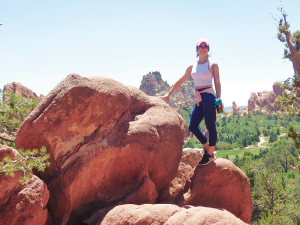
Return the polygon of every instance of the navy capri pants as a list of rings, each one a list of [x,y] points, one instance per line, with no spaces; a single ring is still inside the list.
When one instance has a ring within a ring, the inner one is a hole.
[[[208,141],[204,133],[199,129],[199,125],[203,119],[204,118],[206,126],[209,132],[209,146],[215,146],[217,141],[217,132],[215,123],[216,121],[216,111],[214,101],[216,97],[213,94],[209,93],[201,93],[202,100],[199,105],[195,104],[190,119],[190,123],[189,127],[190,131],[194,134],[201,143],[204,144]]]

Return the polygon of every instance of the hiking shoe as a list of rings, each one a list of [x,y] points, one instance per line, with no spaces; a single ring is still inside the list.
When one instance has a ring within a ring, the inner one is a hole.
[[[214,152],[211,156],[209,155],[208,154],[209,160],[209,162],[207,163],[209,163],[216,160],[216,158],[214,154]]]
[[[214,154],[211,155],[211,156],[207,153],[205,154],[204,154],[202,159],[199,163],[200,166],[204,166],[210,163],[211,162],[216,160],[216,158]]]
[[[205,150],[202,158],[198,164],[200,165],[204,165],[208,163],[209,160],[208,155],[208,154]]]

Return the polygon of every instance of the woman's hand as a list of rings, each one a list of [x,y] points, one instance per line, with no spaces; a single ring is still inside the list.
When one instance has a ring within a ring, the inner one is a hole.
[[[169,99],[171,94],[175,92],[181,85],[184,81],[188,79],[191,74],[191,73],[193,66],[194,65],[190,65],[187,69],[183,76],[178,80],[166,95],[162,96],[156,96],[162,99],[166,100],[167,103]]]
[[[163,96],[157,96],[160,98],[166,100],[166,102],[168,102],[170,95],[170,93],[167,94]]]

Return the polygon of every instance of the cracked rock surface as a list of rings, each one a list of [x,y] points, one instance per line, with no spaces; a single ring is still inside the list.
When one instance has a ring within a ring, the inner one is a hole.
[[[70,74],[53,89],[39,104],[23,123],[16,137],[16,148],[31,149],[45,146],[50,154],[50,160],[51,166],[43,173],[38,174],[47,185],[50,193],[48,206],[52,219],[47,220],[57,224],[77,224],[89,217],[97,210],[123,203],[154,203],[162,188],[166,186],[176,175],[182,152],[184,125],[183,119],[161,99],[148,96],[136,88],[126,86],[112,79],[96,77],[90,78],[83,77],[76,74]]]

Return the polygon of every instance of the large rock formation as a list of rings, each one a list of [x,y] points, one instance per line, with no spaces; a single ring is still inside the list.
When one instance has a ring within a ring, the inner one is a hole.
[[[195,104],[195,99],[194,82],[191,76],[189,79],[184,82],[181,86],[181,87],[176,90],[171,96],[168,103],[172,107],[178,109],[189,108]],[[140,87],[139,89],[143,91],[147,94],[151,96],[161,96],[167,94],[171,88],[171,86],[162,80],[161,74],[160,73],[156,71],[157,72],[149,72],[147,75],[143,76]]]
[[[38,174],[46,183],[50,192],[50,198],[48,204],[49,211],[47,225],[58,224],[79,224],[83,222],[87,224],[121,224],[125,221],[133,221],[132,224],[164,223],[169,224],[210,224],[217,223],[242,224],[250,221],[252,209],[249,181],[243,172],[233,165],[230,161],[219,159],[205,167],[196,166],[203,154],[203,150],[195,149],[185,149],[182,154],[183,135],[185,123],[181,117],[161,99],[148,96],[134,87],[127,87],[116,81],[106,78],[86,78],[75,74],[71,74],[54,88],[38,105],[34,111],[28,116],[17,134],[16,143],[17,148],[29,149],[46,147],[51,156],[51,166],[43,173]],[[45,212],[45,201],[42,206],[43,211],[36,212]],[[145,204],[149,205],[136,206],[131,204]],[[168,204],[154,204],[159,202]]]
[[[39,104],[23,123],[16,137],[16,147],[26,149],[39,148],[44,145],[50,154],[51,167],[43,173],[39,174],[48,186],[51,196],[48,206],[53,216],[54,224],[78,224],[98,209],[124,203],[154,203],[162,188],[166,186],[176,175],[182,152],[184,124],[182,117],[175,112],[162,100],[156,97],[150,97],[134,87],[127,87],[116,81],[106,78],[86,78],[75,74],[71,74],[54,88]]]
[[[259,110],[263,112],[264,113],[269,113],[278,111],[280,109],[277,107],[276,100],[276,94],[273,92],[275,91],[265,91],[261,92],[256,93],[258,94],[252,93],[251,92],[251,96],[248,101],[248,111],[254,111]]]
[[[190,191],[184,194],[184,200],[182,204],[185,205],[202,206],[216,208],[222,208],[227,210],[245,222],[249,224],[252,214],[252,200],[250,190],[250,183],[244,172],[237,167],[229,160],[218,158],[216,161],[212,162],[206,166],[202,167],[198,165],[191,174],[191,182],[187,185],[190,185]]]
[[[161,76],[160,72],[156,71],[154,72],[150,72],[146,75],[144,75],[139,88],[141,90],[147,94],[151,96],[162,95],[164,92],[169,91],[170,87],[170,86],[168,83],[163,81]]]
[[[126,205],[118,206],[113,209],[105,216],[103,220],[97,221],[90,220],[84,221],[89,225],[121,225],[125,224],[136,225],[150,225],[154,224],[175,225],[191,225],[214,224],[247,225],[243,221],[237,218],[232,214],[226,210],[203,207],[199,206],[199,207],[188,206],[180,207],[175,205],[169,204],[160,204],[154,205],[147,204],[143,205]]]
[[[16,82],[12,82],[14,83],[6,84],[3,89],[4,92],[7,91],[11,93],[15,93],[18,96],[24,96],[26,98],[34,98],[39,101],[45,96],[37,96],[37,94],[28,88],[24,86],[20,83]]]
[[[38,225],[45,224],[47,217],[48,213],[48,209],[46,208],[49,197],[49,193],[47,188],[44,182],[35,176],[28,180],[24,183],[20,184],[18,180],[23,174],[23,171],[16,172],[14,177],[10,177],[0,173],[0,225],[17,225],[21,224],[26,225]],[[2,162],[4,158],[8,156],[13,159],[17,156],[21,157],[19,153],[14,149],[8,146],[0,145],[0,162]]]
[[[273,89],[272,91],[268,91],[258,92],[257,94],[253,92],[250,97],[248,101],[248,111],[256,111],[258,110],[262,112],[267,114],[269,113],[276,112],[279,110],[280,110],[276,103],[276,98],[277,96],[282,94],[283,90],[277,83],[274,83],[273,85]]]
[[[172,94],[167,103],[173,108],[182,116],[181,109],[186,109],[191,107],[195,104],[195,100],[194,83],[193,79],[191,77],[180,86],[176,92]],[[146,75],[144,75],[139,89],[145,93],[150,96],[162,96],[168,93],[171,88],[169,84],[163,81],[160,72],[156,71],[154,72],[150,72]],[[185,125],[185,130],[184,137],[187,138],[191,135],[188,127],[189,126]]]
[[[175,220],[180,221],[178,224],[213,224],[213,222],[220,224],[233,224],[228,221],[228,223],[223,219],[228,216],[228,211],[248,224],[252,215],[252,201],[250,191],[250,184],[248,179],[244,173],[230,161],[225,159],[218,159],[203,168],[197,165],[203,154],[203,149],[197,149],[185,148],[183,154],[176,178],[166,187],[157,200],[160,204],[139,206],[133,205],[127,205],[114,207],[109,207],[98,211],[91,217],[84,222],[88,224],[120,224],[127,220],[132,224],[173,224]],[[234,217],[233,221],[239,221],[239,224],[245,224]],[[187,207],[194,208],[190,211],[186,212]],[[223,210],[216,212],[215,208]],[[200,214],[203,219],[197,218]],[[221,211],[227,213],[220,215]],[[191,207],[193,206],[202,206],[204,207]],[[174,213],[179,213],[174,217]],[[180,207],[175,206],[176,203]]]

